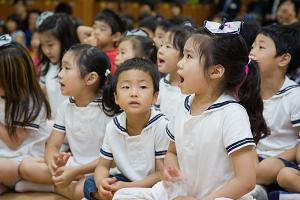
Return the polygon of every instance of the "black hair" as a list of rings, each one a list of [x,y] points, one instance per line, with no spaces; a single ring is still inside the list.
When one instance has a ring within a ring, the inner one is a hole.
[[[240,32],[244,39],[247,45],[248,51],[249,53],[254,42],[256,37],[259,32],[261,27],[260,26],[256,21],[245,21],[244,20],[243,25],[241,29],[241,32]]]
[[[169,30],[172,26],[172,25],[168,20],[162,19],[157,23],[157,26],[155,27],[161,27],[165,32]]]
[[[110,70],[110,62],[108,57],[105,53],[101,51],[96,47],[86,44],[75,44],[68,50],[75,53],[76,61],[78,64],[81,76],[82,77],[83,77],[87,74],[92,72],[96,72],[99,76],[100,81],[99,84],[99,88],[100,92],[101,92],[106,82],[109,77],[106,70]]]
[[[79,43],[79,40],[76,33],[76,29],[75,26],[69,16],[65,14],[59,13],[60,14],[55,14],[48,17],[37,27],[37,32],[40,33],[49,33],[55,37],[60,42],[61,48],[59,63],[58,62],[60,68],[62,58],[65,52],[74,44]],[[43,54],[42,53],[41,63],[46,65],[43,71],[42,70],[42,75],[44,75],[48,72],[50,65],[49,66],[50,60]]]
[[[140,20],[139,27],[143,28],[143,27],[148,29],[152,31],[154,34],[157,25],[157,21],[156,21],[155,17],[149,16],[151,17],[144,18],[141,22]]]
[[[103,98],[102,102],[103,110],[108,116],[114,116],[114,115],[122,112],[122,110],[115,102],[114,93],[116,92],[117,82],[118,84],[118,79],[121,73],[125,71],[132,70],[139,70],[147,73],[151,76],[153,83],[154,93],[156,93],[159,91],[159,87],[160,75],[157,67],[150,61],[146,59],[140,58],[134,58],[127,60],[119,65],[109,85],[107,85],[104,89],[103,94]]]
[[[118,14],[113,11],[109,9],[105,9],[100,13],[101,14],[96,16],[95,21],[102,21],[106,23],[111,27],[112,33],[113,34],[114,34],[118,32],[123,33],[127,30],[126,23],[127,22],[122,21],[122,19]]]
[[[223,90],[238,94],[236,94],[240,101],[240,104],[244,106],[247,111],[250,120],[251,128],[255,142],[257,143],[261,138],[265,137],[269,134],[269,130],[263,117],[263,102],[260,95],[260,76],[258,66],[255,61],[247,62],[249,61],[247,48],[244,39],[239,35],[213,35],[207,32],[203,34],[193,34],[191,38],[201,58],[204,57],[204,70],[206,73],[209,67],[218,64],[222,65],[225,69]],[[245,68],[248,63],[249,73],[246,77]]]
[[[191,35],[194,30],[192,27],[184,26],[176,26],[172,27],[167,31],[171,33],[169,38],[172,44],[175,48],[177,50],[180,52],[180,57],[183,57],[183,52],[184,46],[187,40]]]
[[[259,33],[271,38],[273,41],[275,45],[276,49],[276,56],[280,56],[288,52],[291,56],[291,60],[289,64],[287,69],[287,73],[293,71],[300,66],[300,56],[299,58],[300,52],[300,33],[296,26],[292,25],[286,25],[274,24],[267,26],[263,27]]]
[[[61,2],[55,7],[54,12],[57,13],[64,13],[68,15],[72,15],[73,13],[72,8],[70,4],[66,2]]]
[[[157,48],[155,45],[154,41],[149,37],[132,35],[131,36],[127,36],[120,39],[119,44],[124,41],[130,40],[132,43],[133,48],[135,55],[135,57],[138,57],[148,59],[154,63],[157,63]]]

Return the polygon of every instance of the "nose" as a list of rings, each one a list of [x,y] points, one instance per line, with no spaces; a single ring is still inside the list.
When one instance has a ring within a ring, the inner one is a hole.
[[[132,87],[130,91],[130,96],[133,97],[138,96],[138,88],[136,87]]]
[[[61,80],[62,78],[62,73],[63,69],[62,68],[58,74],[58,79]]]
[[[178,70],[182,69],[183,67],[183,58],[181,58],[177,64]]]

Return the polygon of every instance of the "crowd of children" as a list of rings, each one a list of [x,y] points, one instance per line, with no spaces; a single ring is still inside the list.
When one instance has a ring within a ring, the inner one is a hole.
[[[109,200],[113,199],[190,200],[238,199],[277,200],[287,198],[300,199],[300,145],[300,90],[298,73],[300,65],[300,32],[298,24],[287,25],[275,24],[261,27],[241,21],[221,22],[206,21],[202,27],[195,27],[192,21],[182,20],[179,24],[162,18],[151,34],[145,26],[128,29],[128,23],[121,16],[106,8],[96,17],[92,27],[75,25],[68,15],[48,12],[38,17],[35,29],[37,56],[34,60],[25,47],[14,40],[13,35],[0,35],[0,195],[11,190],[18,192],[31,191],[55,192],[69,199],[94,199]]]

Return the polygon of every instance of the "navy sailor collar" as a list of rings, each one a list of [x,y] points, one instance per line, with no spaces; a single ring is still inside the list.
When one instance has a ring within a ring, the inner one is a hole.
[[[98,107],[99,103],[103,102],[102,101],[102,97],[98,97],[100,96],[96,97],[93,101],[88,104],[88,106],[93,105],[97,105]],[[73,96],[72,96],[70,97],[69,98],[69,103],[76,105],[75,102],[75,100]]]

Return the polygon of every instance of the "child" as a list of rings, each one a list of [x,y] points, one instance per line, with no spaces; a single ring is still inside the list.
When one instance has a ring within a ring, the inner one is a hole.
[[[158,21],[157,27],[156,25],[153,41],[154,40],[157,47],[158,49],[161,46],[166,33],[167,33],[168,29],[172,26],[170,22],[167,20],[162,19],[159,23]]]
[[[156,63],[157,55],[157,49],[152,39],[146,35],[146,33],[141,29],[134,29],[134,30],[126,32],[123,38],[120,39],[118,47],[118,53],[115,59],[115,63],[117,66],[129,59],[136,57],[138,57],[150,60],[154,63]]]
[[[38,158],[29,158],[23,161],[20,167],[20,172],[23,179],[40,184],[55,184],[55,192],[65,196],[71,199],[81,199],[83,196],[82,192],[83,190],[84,175],[94,171],[98,162],[98,154],[103,140],[105,128],[110,118],[106,116],[102,110],[101,101],[102,89],[107,80],[109,69],[109,60],[105,53],[101,52],[98,48],[87,45],[78,44],[71,47],[69,51],[64,56],[62,62],[62,69],[59,74],[59,78],[62,94],[66,96],[72,96],[59,107],[56,117],[54,127],[46,147],[44,159]],[[64,137],[67,137],[72,155],[69,159],[69,153],[60,153],[59,151],[64,141]],[[42,186],[37,185],[33,187],[24,184],[19,187],[20,191],[37,190],[47,188]],[[48,191],[54,189],[49,186]],[[64,160],[68,160],[67,165]]]
[[[39,35],[40,43],[43,54],[42,58],[40,62],[44,65],[42,69],[40,81],[45,90],[49,100],[52,112],[52,118],[55,118],[57,109],[62,102],[68,98],[68,97],[62,95],[60,91],[59,86],[58,74],[61,68],[61,61],[64,54],[72,45],[79,42],[79,41],[76,35],[75,27],[72,23],[71,19],[67,15],[63,14],[51,14],[47,13],[42,13],[40,18],[45,18],[41,20],[38,20],[38,24],[37,31]]]
[[[167,128],[167,133],[172,141],[165,159],[165,180],[172,181],[184,177],[187,187],[186,198],[195,199],[213,199],[223,197],[233,199],[246,198],[247,194],[255,185],[255,164],[254,159],[255,155],[253,147],[261,137],[263,133],[269,133],[262,115],[262,102],[258,85],[260,81],[258,69],[254,63],[248,60],[248,52],[245,42],[239,34],[241,21],[222,24],[211,22],[206,22],[204,28],[206,34],[193,34],[187,41],[184,47],[184,56],[178,64],[178,73],[181,79],[179,86],[182,93],[189,94],[176,114],[176,118],[170,122]],[[218,165],[218,170],[211,167]]]
[[[19,163],[27,156],[42,156],[44,152],[45,142],[50,132],[50,128],[47,124],[47,118],[50,118],[50,107],[37,81],[33,64],[30,56],[26,49],[16,42],[12,42],[12,38],[8,35],[2,35],[0,38],[0,121],[0,170],[1,174],[0,181],[0,194],[7,190],[14,187],[15,183],[20,179],[19,171]]]
[[[279,170],[285,166],[295,165],[295,156],[297,142],[297,138],[300,128],[300,89],[299,85],[287,77],[286,73],[295,69],[300,65],[299,57],[300,53],[299,32],[291,26],[275,25],[271,25],[263,28],[256,38],[251,51],[250,56],[259,63],[261,79],[261,95],[264,100],[264,117],[271,132],[269,136],[261,140],[257,146],[257,151],[258,155],[262,161],[257,165],[257,184],[269,185],[275,183]],[[265,192],[264,199],[268,198]]]
[[[177,73],[177,68],[178,70],[177,64],[183,55],[183,50],[185,42],[192,32],[191,27],[179,26],[171,28],[167,33],[158,51],[157,58],[158,68],[161,73],[168,74],[160,80],[160,90],[157,103],[156,102],[156,107],[160,108],[161,112],[165,114],[169,120],[175,115],[176,108],[180,100],[183,96],[180,91],[177,85],[178,85],[180,81],[180,77]]]
[[[162,159],[166,152],[168,144],[168,139],[164,132],[167,121],[163,114],[151,108],[156,99],[159,86],[159,72],[153,63],[147,60],[139,58],[134,58],[126,61],[119,66],[111,83],[110,87],[105,90],[103,98],[103,102],[104,110],[109,114],[122,113],[116,117],[108,124],[103,144],[100,153],[100,160],[95,172],[94,178],[90,177],[86,180],[84,188],[85,197],[89,199],[112,199],[114,193],[118,190],[125,187],[150,187],[160,180],[158,171],[162,168]],[[115,175],[109,174],[109,170],[112,165],[113,161],[122,174]]]
[[[90,44],[97,47],[102,50],[106,52],[110,60],[111,66],[111,71],[113,75],[116,69],[115,62],[115,58],[117,55],[117,50],[116,45],[122,34],[126,29],[125,23],[121,19],[119,15],[112,11],[108,9],[104,9],[100,15],[96,16],[94,23],[93,28],[85,26],[79,26],[77,30],[78,35],[81,42],[82,43]]]

